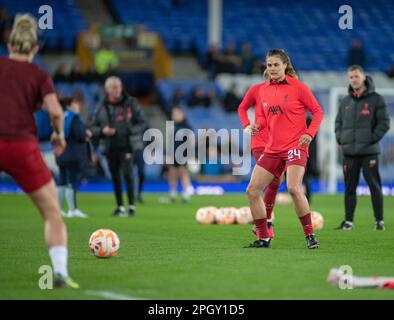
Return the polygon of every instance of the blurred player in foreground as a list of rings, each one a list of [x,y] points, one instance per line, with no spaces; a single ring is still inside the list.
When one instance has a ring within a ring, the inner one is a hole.
[[[45,241],[48,247],[55,275],[54,287],[62,287],[79,288],[78,284],[69,277],[67,266],[68,257],[67,242],[67,230],[60,214],[56,187],[51,174],[44,162],[41,155],[37,139],[37,133],[33,113],[43,104],[49,115],[55,131],[50,139],[55,145],[55,152],[58,156],[63,152],[66,145],[63,130],[63,112],[57,98],[52,80],[32,62],[34,56],[38,51],[37,23],[31,15],[25,14],[16,16],[8,43],[9,58],[0,57],[0,94],[1,98],[0,107],[0,169],[13,177],[22,188],[30,197],[39,210],[44,221],[45,231]]]
[[[336,286],[342,289],[365,288],[373,288],[390,289],[394,289],[394,277],[380,277],[376,276],[368,277],[362,277],[350,275],[346,274],[343,270],[336,268],[332,268],[329,272],[327,280],[331,285]]]

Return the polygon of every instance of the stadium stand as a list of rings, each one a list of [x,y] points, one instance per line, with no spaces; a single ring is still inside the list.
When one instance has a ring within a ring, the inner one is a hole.
[[[53,29],[43,31],[41,38],[45,48],[52,49],[73,50],[75,47],[76,37],[79,32],[87,29],[87,25],[81,16],[80,11],[76,5],[74,0],[51,0],[50,4],[53,10],[54,17],[53,22]],[[28,12],[32,14],[37,18],[39,18],[38,8],[44,4],[46,4],[39,0],[18,0],[12,1],[0,0],[0,7],[2,6],[6,8],[9,13],[13,16],[17,13],[24,12]]]
[[[354,26],[363,27],[352,30],[341,30],[338,26],[339,13],[338,9],[344,1],[336,0],[322,3],[311,0],[297,2],[286,0],[262,6],[259,0],[238,1],[234,0],[226,0],[223,9],[223,28],[224,32],[223,41],[224,46],[231,41],[235,41],[238,46],[246,42],[251,42],[255,54],[262,57],[269,48],[277,47],[286,49],[292,58],[296,69],[321,71],[334,70],[341,71],[346,68],[347,52],[353,39],[357,38],[361,40],[367,55],[367,71],[386,71],[394,59],[394,54],[391,49],[391,45],[386,39],[394,39],[394,29],[391,23],[394,19],[394,3],[381,0],[375,1],[372,9],[369,1],[363,0],[345,2],[352,5],[358,18],[353,22]],[[206,3],[198,0],[188,0],[174,6],[170,0],[147,0],[142,7],[139,0],[111,0],[112,8],[120,23],[140,23],[145,25],[151,30],[160,34],[170,51],[185,53],[196,49],[201,58],[205,56],[207,49],[207,35],[206,24],[207,8]]]

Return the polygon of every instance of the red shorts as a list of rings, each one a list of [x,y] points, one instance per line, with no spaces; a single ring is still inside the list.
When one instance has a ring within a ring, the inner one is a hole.
[[[263,147],[259,148],[256,148],[252,149],[252,150],[253,158],[254,156],[256,163],[258,160],[264,153],[265,148]]]
[[[0,171],[3,171],[12,176],[25,192],[30,193],[35,191],[51,181],[52,177],[51,173],[47,167],[41,155],[38,143],[35,141],[12,141],[0,140]]]
[[[261,156],[257,162],[257,164],[265,169],[271,173],[279,179],[282,173],[282,172],[286,170],[288,166],[294,165],[298,165],[306,168],[308,158],[308,154],[303,150],[295,148],[288,151],[275,154],[268,154],[266,153]]]

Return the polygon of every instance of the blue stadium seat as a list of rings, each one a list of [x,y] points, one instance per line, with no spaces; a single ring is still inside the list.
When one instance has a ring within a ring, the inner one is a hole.
[[[83,19],[79,10],[74,0],[51,0],[49,3],[52,8],[54,17],[53,20],[53,30],[44,30],[40,36],[44,42],[44,46],[53,49],[73,50],[75,47],[75,42],[77,34],[82,31],[87,29],[87,24]],[[41,6],[46,3],[40,0],[0,0],[0,6],[5,7],[10,15],[14,16],[18,13],[30,13],[38,19],[39,19],[40,15],[38,11]]]
[[[300,70],[343,70],[346,66],[346,54],[354,38],[360,38],[365,48],[368,58],[366,67],[367,71],[379,70],[386,71],[389,65],[394,63],[393,48],[394,29],[391,24],[394,19],[394,5],[393,1],[375,0],[373,8],[368,0],[350,0],[345,3],[351,5],[357,12],[357,22],[359,27],[352,30],[341,30],[338,26],[338,8],[343,4],[343,0],[335,0],[327,2],[317,2],[313,0],[303,0],[295,2],[291,0],[267,3],[260,0],[225,0],[223,4],[223,44],[234,40],[238,46],[247,41],[251,43],[255,54],[262,57],[269,48],[280,47],[297,56],[292,58]],[[187,52],[195,46],[200,56],[200,60],[204,61],[207,48],[207,1],[193,0],[188,0],[174,7],[171,0],[146,0],[142,6],[140,0],[112,0],[111,4],[114,11],[119,20],[125,23],[142,23],[161,35],[168,49],[172,51]],[[372,52],[377,51],[377,56]]]

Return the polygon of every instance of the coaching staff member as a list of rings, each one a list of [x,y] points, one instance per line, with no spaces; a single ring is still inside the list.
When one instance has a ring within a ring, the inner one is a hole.
[[[99,146],[100,150],[107,158],[110,168],[117,206],[113,214],[115,216],[131,216],[135,215],[134,195],[134,187],[132,171],[132,160],[133,146],[132,142],[133,126],[145,124],[141,111],[135,99],[129,96],[126,92],[122,90],[122,81],[117,77],[112,76],[106,79],[105,84],[106,95],[101,106],[97,110],[93,118],[92,129],[93,137],[99,139]],[[122,183],[121,172],[126,183],[127,194],[129,206],[127,213],[123,204],[122,189]]]
[[[383,197],[378,165],[378,156],[380,152],[379,142],[385,134],[390,129],[390,120],[388,110],[384,100],[382,96],[375,92],[375,87],[372,78],[365,75],[362,66],[354,65],[348,68],[349,94],[342,100],[336,117],[335,128],[336,140],[342,149],[343,157],[343,169],[345,184],[345,219],[337,229],[350,230],[353,228],[353,219],[357,200],[356,195],[356,188],[359,182],[360,171],[362,167],[364,177],[368,184],[370,189],[375,219],[375,230],[384,230],[383,213]]]

